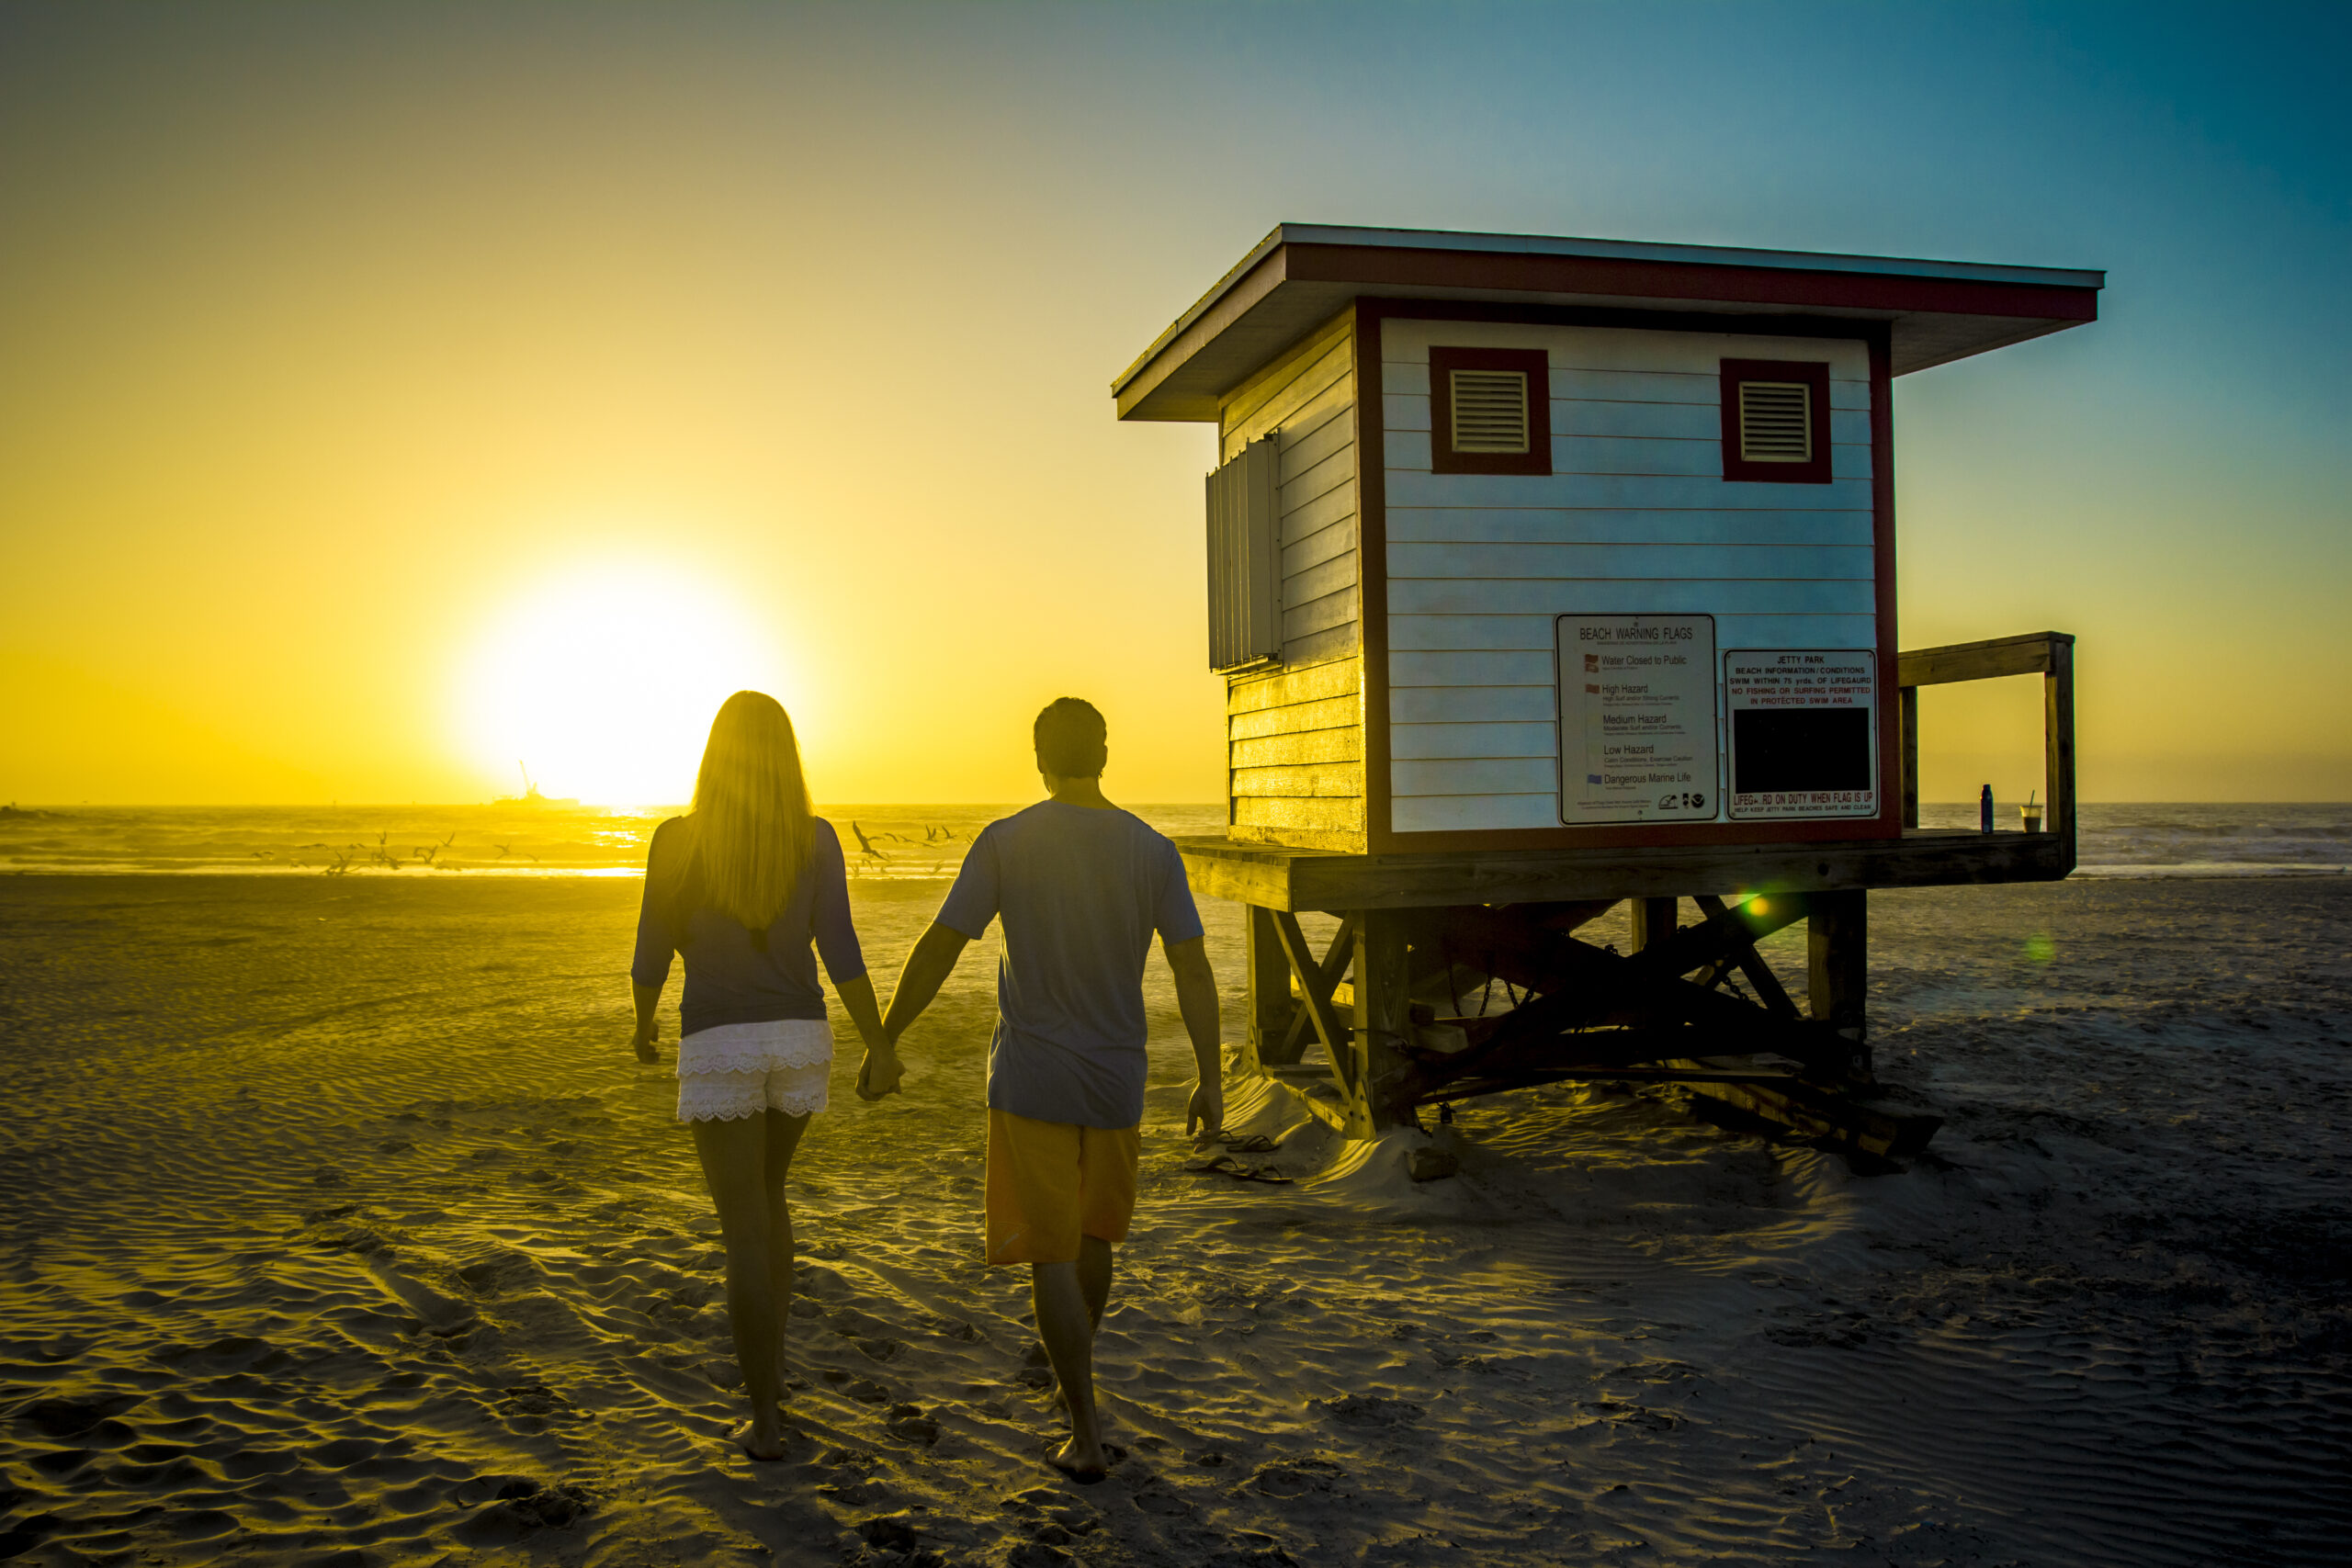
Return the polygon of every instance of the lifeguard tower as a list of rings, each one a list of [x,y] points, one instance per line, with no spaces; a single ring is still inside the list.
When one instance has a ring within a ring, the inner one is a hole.
[[[2072,637],[2053,631],[1905,653],[1897,644],[1892,378],[2094,321],[2102,273],[1573,239],[1283,224],[1250,252],[1113,384],[1119,418],[1215,423],[1221,466],[1207,479],[1208,665],[1227,682],[1227,833],[1180,841],[1195,888],[1248,904],[1250,1066],[1301,1084],[1353,1136],[1414,1119],[1419,1107],[1530,1084],[1581,1077],[1685,1081],[1752,1111],[1884,1155],[1927,1135],[1840,1088],[1869,1081],[1865,993],[1868,889],[2063,878],[2075,863]],[[1917,825],[1917,687],[2024,672],[2044,676],[2047,815],[2042,831],[1921,831]],[[1756,941],[1801,919],[1809,930],[1804,1007],[1756,953]],[[1631,899],[1631,952],[1582,940],[1577,929]],[[1298,912],[1340,919],[1327,951],[1311,952]],[[1497,979],[1516,1006],[1471,1010]]]

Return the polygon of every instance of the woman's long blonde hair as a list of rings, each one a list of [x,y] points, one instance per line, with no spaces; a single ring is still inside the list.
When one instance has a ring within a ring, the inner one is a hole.
[[[688,881],[701,903],[753,930],[763,931],[779,914],[808,861],[813,839],[813,812],[792,724],[784,707],[765,694],[741,690],[725,701],[714,720],[696,780],[690,818],[694,829]]]

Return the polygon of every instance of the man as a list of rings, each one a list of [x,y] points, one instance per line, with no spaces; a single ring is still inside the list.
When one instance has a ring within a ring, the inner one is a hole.
[[[989,1263],[1030,1265],[1036,1325],[1070,1420],[1071,1437],[1050,1462],[1082,1481],[1099,1479],[1107,1469],[1092,1378],[1092,1345],[1112,1287],[1113,1245],[1125,1238],[1134,1205],[1147,1065],[1142,976],[1155,930],[1167,957],[1198,1067],[1185,1129],[1213,1137],[1222,1125],[1217,995],[1199,919],[1173,843],[1103,797],[1099,782],[1107,761],[1106,723],[1090,703],[1065,696],[1040,712],[1033,729],[1036,763],[1050,799],[987,827],[974,842],[939,913],[909,957],[882,1027],[888,1046],[862,1067],[858,1092],[870,1100],[894,1091],[901,1075],[894,1043],[933,998],[967,944],[1001,916],[1005,930],[999,983],[1000,1016],[989,1057],[986,1245]]]

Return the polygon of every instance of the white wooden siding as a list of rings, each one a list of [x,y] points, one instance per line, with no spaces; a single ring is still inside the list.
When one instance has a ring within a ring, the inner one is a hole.
[[[1561,614],[1713,614],[1718,649],[1875,648],[1877,636],[1868,352],[1860,341],[1392,320],[1383,328],[1392,825],[1398,832],[1558,828],[1555,618]],[[1430,344],[1543,349],[1547,352],[1554,472],[1550,477],[1432,473],[1427,361]],[[1831,483],[1807,486],[1723,480],[1719,362],[1724,358],[1827,361],[1830,367]]]
[[[1451,544],[1577,544],[1872,546],[1873,520],[1870,511],[1649,511],[1529,507],[1439,508],[1409,508],[1390,516],[1387,536],[1392,552],[1401,545],[1440,542]]]
[[[1487,506],[1650,511],[1661,510],[1789,509],[1792,491],[1804,491],[1817,511],[1870,511],[1872,487],[1869,476],[1839,476],[1834,455],[1832,482],[1804,486],[1761,481],[1725,481],[1719,478],[1690,475],[1436,475],[1425,469],[1386,468],[1387,502],[1393,514],[1398,508]]]

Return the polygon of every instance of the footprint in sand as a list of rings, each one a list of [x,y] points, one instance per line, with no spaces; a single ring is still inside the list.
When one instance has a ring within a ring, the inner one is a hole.
[[[1347,1472],[1339,1465],[1330,1461],[1313,1459],[1274,1461],[1261,1466],[1248,1483],[1264,1495],[1285,1500],[1318,1494],[1329,1494],[1334,1490],[1336,1482]]]
[[[454,1496],[461,1505],[470,1506],[487,1491],[492,1500],[482,1503],[454,1532],[462,1540],[474,1546],[511,1545],[546,1528],[567,1528],[593,1508],[594,1493],[582,1486],[569,1483],[549,1486],[524,1476],[487,1476],[460,1484]]]
[[[446,1337],[464,1331],[480,1322],[472,1307],[439,1292],[377,1258],[368,1258],[366,1269],[383,1290],[421,1319],[434,1334]]]
[[[936,1421],[924,1415],[920,1406],[901,1403],[892,1406],[890,1417],[886,1423],[886,1428],[893,1437],[904,1441],[925,1447],[935,1445],[939,1439],[940,1428]]]
[[[1333,1401],[1310,1400],[1309,1404],[1335,1419],[1351,1425],[1392,1427],[1411,1423],[1425,1415],[1424,1407],[1404,1400],[1351,1394]]]

